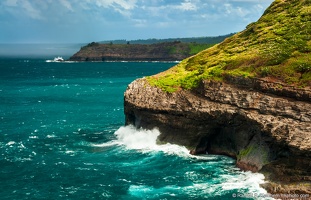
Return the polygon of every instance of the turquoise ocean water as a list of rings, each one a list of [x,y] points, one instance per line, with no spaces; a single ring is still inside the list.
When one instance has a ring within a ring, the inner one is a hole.
[[[258,185],[263,182],[263,175],[246,172],[242,172],[235,167],[235,161],[229,157],[211,155],[191,156],[184,147],[170,144],[162,145],[156,145],[156,138],[160,134],[158,130],[137,130],[133,127],[124,125],[123,102],[123,94],[128,84],[137,78],[154,74],[167,69],[175,63],[115,62],[73,63],[63,63],[47,62],[41,59],[12,59],[0,59],[0,195],[0,199],[120,199],[128,200],[135,199],[237,199],[243,195],[248,195],[246,199],[256,199],[250,195],[266,193]]]

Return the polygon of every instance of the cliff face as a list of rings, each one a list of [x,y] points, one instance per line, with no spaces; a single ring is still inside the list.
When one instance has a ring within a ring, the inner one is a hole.
[[[244,170],[258,171],[263,172],[270,181],[265,187],[271,192],[296,192],[311,193],[311,111],[311,91],[301,89],[296,92],[302,95],[288,97],[276,96],[277,93],[290,94],[291,88],[276,89],[267,93],[266,89],[277,84],[258,79],[240,80],[229,80],[225,82],[209,81],[204,81],[194,90],[182,90],[172,93],[164,92],[160,89],[152,86],[144,79],[139,79],[130,84],[125,93],[125,107],[126,123],[149,129],[157,127],[160,131],[159,142],[167,142],[187,146],[192,154],[198,154],[205,153],[226,155],[237,159],[237,166]],[[303,101],[296,100],[302,97]]]

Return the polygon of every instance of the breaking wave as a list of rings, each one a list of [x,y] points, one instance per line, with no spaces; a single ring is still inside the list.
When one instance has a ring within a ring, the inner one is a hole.
[[[256,195],[264,196],[267,192],[259,186],[264,183],[264,176],[259,173],[243,172],[236,168],[234,160],[225,156],[211,155],[203,155],[197,156],[189,154],[189,150],[185,147],[173,144],[157,144],[157,138],[160,134],[158,129],[149,130],[137,129],[132,125],[120,127],[115,133],[116,139],[106,143],[92,145],[98,147],[117,146],[125,148],[127,150],[133,150],[144,153],[146,157],[151,157],[146,159],[150,164],[151,160],[157,161],[157,152],[168,156],[172,156],[171,159],[178,157],[186,162],[189,166],[181,164],[180,168],[183,169],[181,179],[186,180],[187,184],[170,184],[157,187],[150,185],[138,184],[131,184],[128,191],[131,196],[137,198],[149,198],[154,199],[172,197],[182,197],[181,193],[185,197],[196,197],[209,198],[217,196],[221,196],[228,199],[235,195],[246,196],[252,199],[269,199],[268,197],[262,198],[257,197]],[[135,165],[126,165],[132,167],[141,164],[147,164],[141,161],[132,160]],[[171,175],[163,178],[164,181],[172,179]],[[141,171],[145,168],[141,166]]]

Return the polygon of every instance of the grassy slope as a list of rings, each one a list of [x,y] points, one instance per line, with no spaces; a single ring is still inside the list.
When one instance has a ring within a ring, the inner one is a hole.
[[[227,39],[223,42],[182,61],[180,64],[164,72],[148,78],[150,84],[157,86],[168,92],[174,92],[180,88],[189,89],[196,87],[199,81],[203,79],[223,80],[224,75],[250,77],[270,77],[279,81],[301,87],[311,86],[311,0],[275,0],[258,21],[248,25],[245,30]]]

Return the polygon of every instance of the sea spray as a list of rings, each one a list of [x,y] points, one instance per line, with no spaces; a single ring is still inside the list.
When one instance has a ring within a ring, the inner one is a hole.
[[[177,155],[181,156],[185,156],[187,157],[190,155],[188,150],[185,147],[173,144],[168,143],[166,144],[160,144],[162,145],[157,144],[157,138],[160,134],[159,130],[155,128],[155,129],[150,130],[140,129],[136,129],[134,126],[130,125],[128,126],[121,127],[114,133],[117,137],[118,142],[119,142],[129,149],[133,149],[140,150],[144,152],[157,151],[161,151],[167,154]]]
[[[138,129],[138,130],[133,126],[128,126],[124,127],[120,127],[115,133],[119,142],[120,142],[130,149],[134,149],[147,150],[156,149],[158,145],[156,144],[156,140],[160,133],[157,129],[149,130]]]

